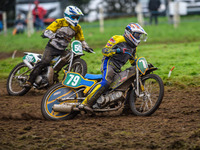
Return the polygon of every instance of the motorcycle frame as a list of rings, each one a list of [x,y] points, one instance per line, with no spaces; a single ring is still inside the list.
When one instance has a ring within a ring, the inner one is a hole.
[[[29,71],[28,69],[25,73],[34,69],[34,67],[39,60],[40,60],[42,59],[37,56],[41,54],[33,53],[25,52],[25,54],[23,61],[29,69]],[[66,64],[69,63],[68,73],[70,71],[73,63],[74,58],[79,57],[85,54],[82,53],[82,49],[77,52],[74,50],[73,49],[73,43],[77,43],[76,44],[78,43],[82,48],[82,45],[80,41],[76,40],[74,40],[71,45],[71,50],[72,50],[70,58],[71,59],[67,61]],[[27,60],[25,58],[28,55],[32,55],[36,61],[37,62],[30,62]],[[59,61],[61,58],[59,55],[56,63],[55,61],[55,63],[50,65],[53,69],[55,67],[53,66],[59,65],[60,61]],[[52,71],[55,73],[55,70]],[[36,86],[35,88],[37,88]]]
[[[139,71],[138,67],[135,67],[136,75],[135,79],[134,79],[136,83],[137,84],[133,84],[132,82],[132,87],[136,88],[135,89],[135,92],[137,97],[142,97],[145,95],[139,91],[143,91],[142,92],[144,91],[144,86],[143,86],[141,78],[147,74],[148,74],[153,71],[157,69],[158,68],[149,68],[144,74],[140,75],[140,71]],[[123,85],[124,85],[125,82],[133,77],[134,76],[130,77],[121,84],[118,85],[118,86],[111,90],[111,92],[116,91],[114,90],[118,90],[119,87]],[[73,100],[70,97],[73,96],[71,95],[72,96],[65,98],[56,99],[63,102],[69,100]],[[77,93],[85,90],[85,88],[82,88],[80,89],[73,94],[73,95],[77,94]],[[86,98],[87,97],[81,97],[77,98],[77,100],[82,100]],[[125,90],[127,89],[123,90],[125,91],[126,94],[129,89]],[[67,71],[70,72],[70,71],[71,70]],[[96,81],[95,79],[94,81]]]
[[[144,94],[140,94],[140,89],[139,91],[140,87],[140,85],[143,92],[144,90],[144,89],[143,85],[141,81],[141,77],[139,75],[139,70],[136,66],[136,83],[135,92],[138,97],[140,97],[144,96]]]

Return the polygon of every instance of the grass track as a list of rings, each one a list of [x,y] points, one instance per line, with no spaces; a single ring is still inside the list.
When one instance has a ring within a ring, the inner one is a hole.
[[[137,52],[138,56],[144,56],[150,62],[155,66],[159,68],[155,73],[162,77],[166,85],[180,85],[183,87],[187,85],[200,86],[200,70],[199,72],[200,64],[200,34],[199,36],[200,30],[199,25],[200,21],[196,19],[196,16],[190,18],[184,18],[183,21],[177,29],[174,29],[172,25],[165,22],[167,22],[166,18],[159,18],[160,24],[157,26],[153,26],[145,25],[144,28],[148,34],[148,39],[146,43],[141,43],[138,47]],[[88,69],[89,73],[100,73],[100,69],[101,61],[102,57],[101,50],[112,35],[119,34],[123,34],[125,26],[130,22],[136,22],[136,18],[121,18],[117,19],[105,20],[105,30],[103,34],[99,30],[99,22],[87,23],[82,22],[81,25],[83,29],[86,40],[91,47],[95,49],[96,54],[87,54],[82,58],[86,60],[88,65]],[[14,50],[23,51],[32,51],[32,52],[40,50],[42,53],[48,40],[49,39],[43,39],[40,37],[41,33],[35,33],[29,38],[25,35],[18,35],[14,36],[10,35],[5,36],[1,34],[0,37],[0,52],[13,52]],[[10,59],[12,58],[4,60],[0,60],[0,79],[6,79],[9,73],[16,64],[22,61],[22,58]],[[167,77],[170,69],[174,66],[176,66],[170,78]],[[126,67],[129,65],[127,63]]]

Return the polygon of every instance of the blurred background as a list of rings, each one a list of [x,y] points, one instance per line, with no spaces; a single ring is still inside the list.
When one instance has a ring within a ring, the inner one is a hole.
[[[90,54],[86,53],[83,57],[87,63],[89,73],[101,73],[100,68],[102,56],[101,50],[106,44],[109,39],[114,35],[123,35],[126,25],[132,22],[138,22],[145,30],[148,34],[147,42],[143,43],[141,42],[137,50],[137,55],[146,57],[147,60],[159,69],[156,73],[161,76],[164,81],[165,85],[177,85],[181,87],[190,86],[196,86],[200,87],[200,26],[200,0],[160,0],[160,4],[158,10],[156,11],[157,21],[151,21],[151,17],[152,11],[149,6],[149,0],[38,0],[39,6],[44,8],[46,11],[44,18],[45,28],[53,21],[58,18],[62,18],[64,10],[68,5],[74,5],[78,7],[83,11],[84,15],[79,22],[83,30],[86,42],[95,50],[96,54]],[[0,81],[7,79],[10,72],[18,63],[22,62],[23,52],[27,51],[32,52],[43,53],[45,47],[48,42],[48,39],[43,39],[41,36],[44,30],[37,31],[34,27],[32,12],[35,6],[35,0],[0,0]],[[24,25],[24,31],[17,35],[16,28],[16,23],[19,22]],[[167,77],[169,72],[174,65],[175,68],[172,73],[171,77]]]
[[[137,4],[140,3],[142,8],[142,12],[144,17],[148,17],[149,13],[148,4],[149,0],[39,0],[40,6],[41,6],[48,11],[45,16],[45,20],[44,20],[46,24],[50,23],[54,19],[63,17],[63,11],[67,5],[74,5],[78,7],[82,10],[85,15],[83,20],[91,22],[99,19],[100,12],[100,8],[103,8],[104,13],[103,14],[105,19],[112,18],[127,16],[137,16]],[[0,0],[0,19],[2,22],[3,12],[6,12],[7,16],[7,23],[8,27],[12,26],[19,13],[23,19],[27,19],[28,11],[34,9],[34,0]],[[160,0],[161,4],[159,8],[159,12],[161,16],[173,15],[173,11],[174,7],[173,6],[175,2],[179,2],[180,7],[179,11],[181,15],[189,15],[200,14],[200,0]]]

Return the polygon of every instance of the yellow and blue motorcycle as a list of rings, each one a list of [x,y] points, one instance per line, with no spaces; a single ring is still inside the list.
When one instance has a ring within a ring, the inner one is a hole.
[[[137,59],[135,66],[130,67],[114,76],[113,83],[110,85],[109,90],[104,93],[98,98],[96,102],[92,107],[94,113],[100,113],[105,112],[116,111],[120,109],[129,108],[134,115],[141,116],[149,116],[155,112],[159,107],[162,101],[164,94],[164,87],[162,79],[157,75],[151,73],[157,69],[152,64],[148,64],[144,56]],[[86,97],[92,90],[97,83],[101,81],[103,75],[86,74],[84,77],[78,73],[65,70],[65,77],[63,81],[53,86],[47,91],[43,97],[41,104],[41,108],[42,114],[46,119],[51,120],[66,120],[74,118],[78,114],[83,110],[78,107]]]

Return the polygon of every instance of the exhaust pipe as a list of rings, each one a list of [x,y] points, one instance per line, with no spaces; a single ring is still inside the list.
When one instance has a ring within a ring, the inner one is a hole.
[[[50,65],[48,68],[47,74],[47,78],[50,86],[53,85],[53,84],[54,80],[53,82],[54,71],[52,67]]]
[[[54,104],[52,108],[55,112],[72,113],[70,112],[75,111],[79,111],[79,108],[75,107],[73,106],[75,105],[67,104],[60,104],[62,105],[58,104]]]

